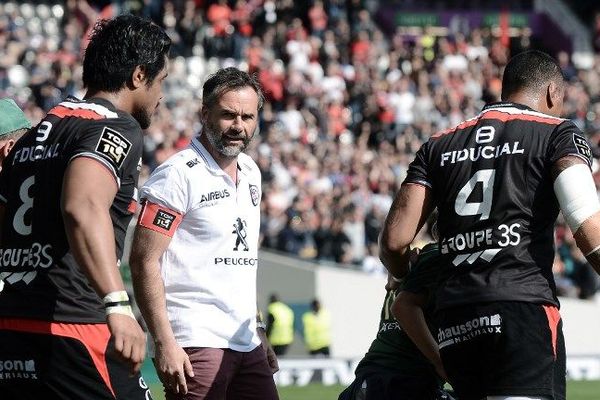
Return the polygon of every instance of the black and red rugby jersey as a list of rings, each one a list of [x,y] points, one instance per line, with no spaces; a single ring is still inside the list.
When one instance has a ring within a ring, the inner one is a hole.
[[[419,150],[409,168],[405,183],[421,184],[431,189],[433,201],[439,212],[440,251],[449,277],[441,286],[437,295],[437,309],[473,303],[493,301],[520,301],[558,305],[552,270],[554,254],[554,224],[559,212],[559,206],[553,190],[551,167],[556,160],[569,155],[580,157],[591,167],[592,156],[590,147],[581,131],[570,121],[540,113],[522,105],[502,102],[486,106],[479,115],[453,128],[434,135]]]
[[[132,116],[115,108],[109,101],[96,98],[83,101],[70,97],[52,109],[39,124],[31,129],[18,141],[5,161],[0,176],[0,200],[5,203],[5,214],[2,229],[2,240],[0,252],[0,278],[6,283],[0,295],[0,316],[36,319],[50,321],[89,323],[106,321],[103,304],[78,266],[70,250],[64,227],[60,204],[64,173],[70,161],[77,157],[88,157],[98,161],[98,168],[104,168],[114,176],[119,189],[110,209],[118,260],[122,254],[126,230],[135,209],[143,137],[140,125]]]

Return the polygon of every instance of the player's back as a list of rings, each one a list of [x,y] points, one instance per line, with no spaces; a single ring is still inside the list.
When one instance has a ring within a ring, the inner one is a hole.
[[[70,98],[52,109],[45,118],[18,141],[6,160],[0,178],[0,195],[5,203],[5,212],[2,229],[2,252],[0,256],[0,278],[7,284],[0,296],[0,315],[62,321],[95,322],[104,320],[102,305],[70,253],[61,211],[61,199],[64,174],[72,158],[83,156],[95,159],[116,178],[119,189],[111,210],[118,252],[132,213],[128,209],[135,191],[139,155],[131,154],[139,151],[141,144],[135,143],[136,151],[132,151],[132,142],[124,136],[142,138],[139,126],[132,117],[115,109],[106,101],[85,102]]]
[[[464,122],[455,128],[436,134],[422,147],[410,168],[407,181],[422,184],[431,188],[433,200],[439,211],[440,249],[451,272],[450,277],[438,294],[438,306],[447,307],[474,302],[509,300],[557,304],[551,266],[554,255],[553,228],[559,209],[552,187],[551,166],[558,159],[567,155],[576,155],[591,163],[591,153],[586,141],[571,122],[536,112],[524,106],[508,103],[498,103],[486,107],[479,116]]]

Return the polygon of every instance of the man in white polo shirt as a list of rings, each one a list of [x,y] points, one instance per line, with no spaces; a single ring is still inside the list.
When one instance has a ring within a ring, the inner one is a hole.
[[[225,68],[212,75],[204,85],[201,118],[203,125],[200,135],[192,141],[189,147],[173,156],[155,170],[140,192],[143,205],[136,230],[131,257],[131,268],[136,298],[151,335],[150,352],[159,376],[164,385],[167,399],[190,399],[265,400],[278,399],[271,368],[257,331],[256,312],[256,282],[260,218],[261,176],[258,167],[250,157],[243,153],[256,132],[259,110],[263,102],[262,90],[254,77],[234,68]]]

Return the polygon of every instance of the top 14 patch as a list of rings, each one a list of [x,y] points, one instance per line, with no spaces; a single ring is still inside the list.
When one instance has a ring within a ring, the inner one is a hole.
[[[121,167],[126,157],[132,146],[131,142],[124,137],[120,132],[105,126],[95,149],[95,152],[112,162],[119,168]]]
[[[587,162],[591,165],[592,161],[592,152],[589,144],[585,138],[577,133],[573,133],[573,141],[578,152],[581,156],[585,157]]]
[[[144,201],[140,215],[138,219],[138,225],[163,234],[172,237],[182,220],[182,214],[165,207],[149,201]]]

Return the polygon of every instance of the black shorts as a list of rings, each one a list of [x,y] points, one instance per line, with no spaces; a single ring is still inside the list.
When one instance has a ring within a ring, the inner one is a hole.
[[[556,400],[564,400],[566,395],[566,361],[564,339],[562,332],[562,322],[557,307],[521,302],[494,302],[442,310],[436,314],[437,338],[444,367],[459,399],[463,400],[480,399],[486,396],[543,396]]]
[[[405,373],[383,372],[377,374],[373,374],[366,376],[357,376],[353,383],[340,394],[338,400],[434,400],[438,398],[437,395],[441,389],[441,385],[435,373],[417,375],[413,375]]]
[[[129,367],[117,358],[107,325],[103,324],[70,324],[28,320],[6,319],[0,318],[0,392],[3,399],[75,399],[98,400],[119,399],[146,400],[151,399],[150,391],[139,373],[131,377]]]

